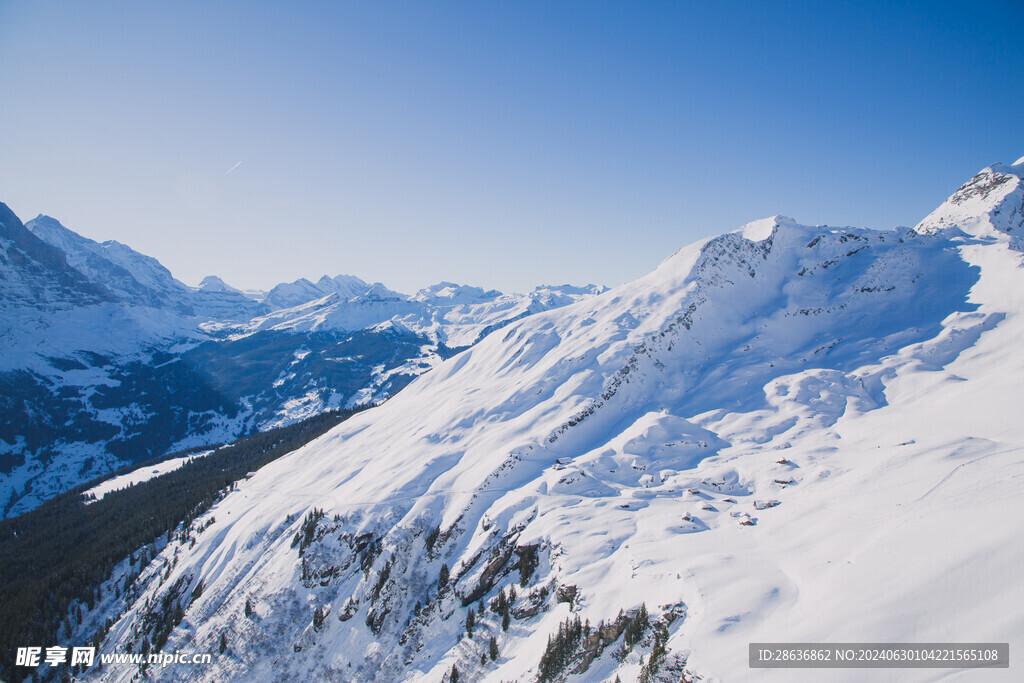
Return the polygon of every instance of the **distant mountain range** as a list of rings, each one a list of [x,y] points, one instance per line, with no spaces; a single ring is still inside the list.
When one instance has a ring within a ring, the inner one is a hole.
[[[268,292],[242,292],[212,275],[195,288],[179,282],[157,260],[114,241],[98,243],[72,231],[45,215],[23,224],[6,205],[0,204],[0,506],[5,516],[20,514],[59,492],[124,465],[180,449],[231,440],[244,433],[287,424],[322,411],[381,401],[460,348],[472,345],[489,332],[531,314],[565,305],[603,290],[598,287],[541,287],[527,294],[507,294],[444,282],[409,296],[349,275],[279,284]]]

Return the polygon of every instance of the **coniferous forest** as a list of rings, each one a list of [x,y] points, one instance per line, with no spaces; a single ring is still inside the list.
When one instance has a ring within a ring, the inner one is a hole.
[[[18,517],[0,521],[0,680],[17,680],[28,671],[15,669],[17,647],[58,645],[58,634],[68,632],[74,600],[91,608],[99,598],[100,587],[120,561],[182,524],[186,527],[247,474],[296,449],[361,410],[326,412],[295,424],[247,436],[204,457],[195,458],[178,469],[145,482],[109,493],[87,505],[83,492],[96,485],[98,481],[87,483],[48,501],[36,509]],[[82,646],[93,643],[73,643]]]

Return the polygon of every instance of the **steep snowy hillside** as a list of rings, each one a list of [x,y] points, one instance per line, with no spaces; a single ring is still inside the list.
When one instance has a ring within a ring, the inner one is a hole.
[[[1024,663],[1024,597],[1019,579],[1024,525],[1016,511],[1024,468],[1024,427],[1016,414],[1024,367],[1017,345],[1024,334],[1024,268],[1015,235],[1021,213],[1022,165],[987,168],[914,231],[808,227],[778,216],[678,251],[645,278],[555,311],[538,313],[495,333],[413,382],[400,395],[261,470],[200,520],[191,542],[172,541],[138,579],[102,650],[137,648],[171,628],[165,651],[223,652],[210,667],[151,668],[160,680],[446,680],[454,666],[462,680],[680,680],[865,680],[865,670],[748,669],[749,642],[1011,642],[1011,669],[985,672],[984,680],[1008,680]],[[872,670],[870,680],[977,680],[975,671]],[[136,669],[107,667],[93,679],[130,680]]]
[[[178,281],[156,260],[117,242],[98,243],[77,234],[43,215],[24,226],[6,206],[0,205],[0,404],[0,507],[4,517],[20,514],[57,493],[129,463],[144,461],[175,450],[233,440],[242,434],[288,424],[325,411],[382,401],[453,352],[449,345],[469,345],[486,332],[532,313],[566,305],[597,289],[542,290],[526,295],[508,295],[445,283],[412,298],[352,276],[323,277],[315,284],[305,280],[276,287],[266,294],[241,292],[212,275],[194,289]]]

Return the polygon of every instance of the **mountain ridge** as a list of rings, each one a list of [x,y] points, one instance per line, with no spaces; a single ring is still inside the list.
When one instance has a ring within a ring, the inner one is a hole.
[[[1014,509],[1019,496],[1008,474],[1024,466],[1024,432],[1012,415],[1024,368],[1013,342],[1024,330],[1022,254],[1013,231],[971,229],[1021,212],[1020,175],[1012,172],[999,193],[973,196],[970,216],[952,199],[931,215],[943,230],[808,227],[777,216],[679,250],[645,277],[587,299],[514,322],[419,377],[384,406],[362,414],[262,469],[215,506],[193,548],[173,543],[160,553],[102,647],[109,651],[140,643],[161,599],[203,586],[201,596],[181,599],[185,622],[170,634],[169,648],[204,652],[226,642],[225,653],[199,679],[342,678],[346,680],[441,680],[454,669],[472,680],[741,679],[750,675],[745,654],[749,642],[1007,642],[1016,668],[1024,629],[1023,603],[1005,600],[1023,552],[1012,540],[1024,527]],[[549,650],[578,616],[589,629],[554,660]],[[768,668],[764,680],[818,680],[819,672]],[[933,680],[930,669],[903,669],[897,680]],[[831,670],[834,680],[862,680],[860,670]],[[160,676],[187,674],[172,664]],[[985,672],[1006,681],[1010,670]]]
[[[80,236],[50,217],[40,216],[25,225],[4,205],[0,214],[0,238],[4,243],[0,274],[5,286],[0,294],[0,397],[6,418],[0,422],[0,503],[5,517],[29,509],[54,494],[119,467],[181,449],[228,441],[250,432],[285,425],[323,411],[350,408],[383,400],[451,353],[452,347],[474,343],[484,329],[494,329],[530,313],[565,304],[586,294],[547,291],[542,295],[492,295],[482,302],[440,297],[416,299],[348,275],[284,283],[263,294],[241,292],[212,275],[195,288],[181,283],[155,259],[114,241],[99,242]],[[300,300],[291,308],[273,308]]]

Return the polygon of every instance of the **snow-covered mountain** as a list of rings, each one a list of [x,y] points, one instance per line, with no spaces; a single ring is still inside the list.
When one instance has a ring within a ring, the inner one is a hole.
[[[112,298],[106,288],[98,287],[80,272],[69,265],[66,256],[61,250],[46,243],[34,236],[5,204],[0,203],[0,280],[3,284],[0,294],[0,304],[6,310],[18,308],[31,307],[47,311],[108,301]]]
[[[24,226],[37,237],[62,251],[69,265],[83,274],[92,282],[103,286],[113,294],[117,300],[130,305],[170,309],[185,315],[219,319],[242,320],[267,312],[268,308],[221,281],[219,287],[208,278],[197,288],[189,287],[179,281],[157,260],[116,241],[97,242],[79,235],[49,216],[38,216]]]
[[[240,323],[212,323],[202,326],[206,330],[238,339],[262,331],[291,332],[340,331],[374,328],[383,324],[425,337],[453,348],[470,346],[487,334],[511,322],[535,313],[567,305],[585,297],[606,291],[604,287],[542,286],[526,294],[503,294],[493,290],[485,293],[479,288],[442,283],[409,297],[388,290],[380,284],[369,286],[361,294],[347,299],[337,292]]]
[[[102,651],[137,648],[178,604],[184,619],[171,633],[165,652],[222,652],[206,667],[174,665],[149,671],[160,680],[286,680],[407,681],[474,680],[864,680],[865,670],[749,669],[746,650],[750,642],[1010,642],[1010,669],[985,671],[984,680],[1009,680],[1023,664],[1024,615],[1019,568],[1024,560],[1018,478],[1024,474],[1024,422],[1015,416],[1024,380],[1024,302],[1022,161],[985,169],[914,229],[886,230],[805,226],[777,216],[679,250],[644,278],[558,309],[530,315],[438,365],[384,405],[363,413],[241,483],[186,535],[164,547],[124,601],[106,600],[99,613],[117,616]],[[969,671],[872,669],[871,681],[975,680]],[[92,679],[129,680],[136,669],[108,667]]]
[[[0,408],[0,504],[5,516],[20,514],[55,494],[128,463],[142,461],[178,449],[231,440],[244,433],[287,424],[323,411],[381,401],[454,352],[451,346],[468,346],[488,331],[531,313],[564,305],[598,289],[550,288],[523,295],[452,296],[447,291],[480,291],[444,283],[431,289],[435,296],[407,296],[351,276],[323,277],[315,284],[305,280],[279,285],[268,292],[242,292],[212,275],[195,288],[178,281],[157,260],[112,241],[100,243],[81,236],[45,215],[23,224],[6,206],[0,204]]]
[[[283,283],[276,286],[267,293],[265,301],[274,310],[289,308],[331,295],[337,295],[342,301],[365,295],[372,286],[355,276],[340,275],[333,278],[324,275],[316,284],[304,278],[290,283]],[[403,298],[401,294],[388,290],[377,282],[377,287],[386,296],[392,296],[396,298]]]

